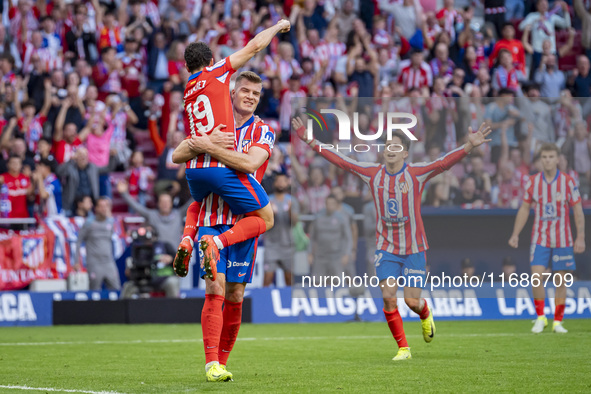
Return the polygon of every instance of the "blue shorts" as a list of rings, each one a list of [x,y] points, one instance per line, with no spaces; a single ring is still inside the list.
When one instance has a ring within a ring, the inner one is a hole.
[[[222,197],[225,202],[229,205],[232,213],[236,215],[248,213],[255,211],[268,205],[269,201],[268,196],[261,185],[252,174],[247,174],[224,167],[214,167],[210,168],[194,168],[186,170],[186,178],[188,182],[191,194],[195,201],[200,202],[210,193],[214,193]]]
[[[426,256],[424,250],[423,252],[407,255],[395,255],[382,250],[376,250],[374,263],[376,268],[376,274],[379,280],[381,281],[390,277],[397,278],[402,277],[406,277],[406,283],[411,284],[411,288],[414,283],[424,285],[426,274]],[[415,279],[409,279],[410,278],[417,278]]]
[[[239,283],[251,283],[256,255],[258,237],[224,248],[220,252],[220,259],[217,265],[217,272],[222,273],[226,275],[226,282]],[[217,225],[213,227],[199,227],[197,239],[199,239],[204,235],[219,235],[232,227],[225,225]],[[206,274],[204,269],[200,268],[199,276],[203,278]],[[200,262],[203,257],[203,253],[199,248],[199,256]]]
[[[551,260],[552,264],[552,268],[554,271],[567,270],[575,270],[576,266],[574,258],[574,252],[573,247],[551,248],[539,245],[535,244],[531,246],[530,257],[530,266],[541,265],[548,268]]]

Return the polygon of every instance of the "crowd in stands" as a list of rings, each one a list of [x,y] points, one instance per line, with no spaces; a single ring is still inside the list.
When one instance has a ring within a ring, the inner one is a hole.
[[[78,214],[81,205],[104,196],[114,197],[115,211],[128,211],[128,198],[138,200],[137,213],[148,215],[139,206],[157,207],[159,195],[167,193],[176,207],[189,200],[183,167],[172,163],[172,151],[189,133],[183,105],[183,90],[189,76],[182,57],[187,43],[202,40],[212,47],[215,59],[220,59],[243,47],[254,35],[285,17],[293,23],[291,31],[277,37],[245,67],[263,76],[263,93],[256,113],[276,130],[278,141],[263,183],[271,193],[275,175],[287,172],[297,189],[302,213],[317,214],[335,185],[342,187],[346,201],[359,214],[369,196],[361,181],[317,158],[300,142],[289,143],[293,99],[325,98],[305,102],[314,109],[342,107],[359,113],[359,130],[378,130],[378,111],[406,110],[419,119],[410,161],[434,160],[462,143],[468,129],[487,119],[495,130],[490,147],[473,155],[452,171],[433,179],[425,189],[424,206],[518,207],[526,176],[540,168],[536,148],[541,142],[554,142],[561,147],[560,168],[576,178],[587,201],[591,185],[591,142],[587,120],[591,112],[590,88],[591,20],[590,0],[551,1],[543,0],[306,0],[302,1],[240,0],[8,0],[0,2],[3,23],[0,29],[0,172],[2,217],[18,217]],[[325,130],[317,136],[328,143],[335,139],[336,126]],[[375,154],[351,152],[361,161],[380,160]]]

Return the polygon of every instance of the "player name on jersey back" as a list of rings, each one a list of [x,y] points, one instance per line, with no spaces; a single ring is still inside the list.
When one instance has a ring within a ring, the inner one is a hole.
[[[234,120],[229,85],[232,75],[235,71],[231,66],[229,58],[225,58],[210,67],[206,67],[201,71],[190,76],[184,93],[185,111],[189,121],[190,136],[195,136],[203,134],[210,134],[217,125],[222,124],[226,126],[225,132],[235,132]],[[187,162],[187,169],[196,168],[226,167],[208,154],[201,154]]]

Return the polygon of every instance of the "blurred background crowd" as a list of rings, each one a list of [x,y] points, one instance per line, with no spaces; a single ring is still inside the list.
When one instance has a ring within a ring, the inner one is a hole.
[[[275,129],[280,138],[264,183],[270,193],[276,173],[287,173],[298,186],[302,213],[316,214],[333,186],[342,186],[346,201],[360,214],[367,195],[360,182],[319,161],[298,145],[289,146],[289,122],[293,109],[292,99],[325,98],[308,103],[312,108],[342,108],[359,112],[359,130],[378,130],[378,111],[402,110],[414,113],[420,121],[415,131],[419,140],[412,148],[411,161],[433,160],[461,143],[469,127],[476,127],[483,119],[492,122],[496,131],[490,148],[475,155],[452,172],[431,182],[424,192],[425,206],[517,207],[525,176],[538,168],[535,146],[542,142],[556,142],[563,151],[560,167],[580,181],[583,198],[588,199],[591,169],[588,117],[591,111],[590,90],[591,17],[588,0],[555,1],[471,0],[290,1],[116,0],[59,0],[53,1],[11,0],[1,2],[3,23],[0,27],[0,170],[2,187],[2,216],[73,215],[87,197],[114,196],[114,211],[127,211],[127,205],[112,186],[125,179],[129,195],[144,205],[157,205],[156,196],[169,193],[175,206],[189,199],[182,167],[171,162],[171,152],[188,133],[181,94],[188,77],[182,54],[187,43],[200,39],[210,44],[217,60],[236,51],[258,32],[285,17],[294,25],[291,31],[278,37],[247,66],[264,78],[264,89],[257,114]],[[330,127],[317,135],[320,140],[332,142],[337,127]]]

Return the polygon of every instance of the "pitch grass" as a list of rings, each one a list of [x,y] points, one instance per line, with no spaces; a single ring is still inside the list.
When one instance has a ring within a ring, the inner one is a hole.
[[[549,326],[541,335],[530,334],[530,321],[523,321],[438,322],[436,339],[430,344],[423,343],[419,323],[404,324],[414,359],[401,362],[390,361],[395,354],[395,344],[385,323],[298,324],[270,325],[243,324],[238,341],[230,358],[228,368],[234,375],[235,382],[221,383],[206,383],[203,369],[204,357],[200,325],[130,325],[68,326],[29,328],[0,328],[0,385],[77,390],[112,391],[123,393],[181,393],[206,391],[259,392],[419,392],[530,392],[537,391],[560,392],[591,392],[591,322],[587,320],[567,320],[564,325],[570,330],[567,335],[552,334]],[[0,393],[37,392],[0,388]]]

